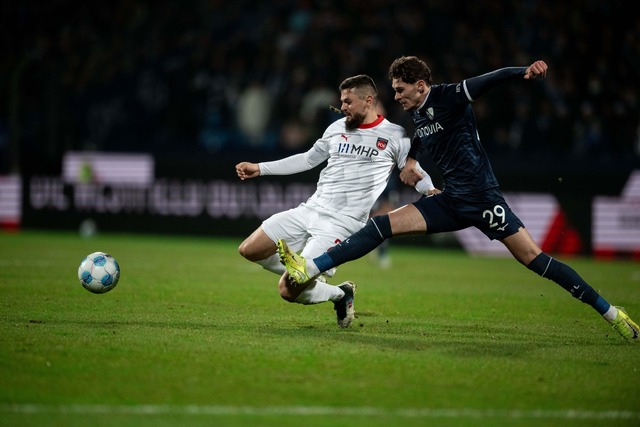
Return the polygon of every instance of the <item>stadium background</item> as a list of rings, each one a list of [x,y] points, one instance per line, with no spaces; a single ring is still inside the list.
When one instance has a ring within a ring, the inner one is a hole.
[[[640,193],[630,179],[640,167],[640,17],[627,11],[623,1],[473,1],[392,2],[388,1],[292,1],[253,2],[124,0],[102,3],[75,2],[1,2],[0,109],[0,222],[5,229],[36,228],[76,229],[91,218],[101,230],[186,233],[243,236],[255,228],[262,217],[308,197],[318,170],[291,178],[266,178],[240,185],[232,168],[240,160],[270,160],[307,149],[336,116],[327,106],[338,103],[336,86],[346,76],[367,72],[377,81],[387,117],[412,129],[407,115],[394,104],[386,75],[389,64],[396,56],[414,54],[427,60],[436,82],[455,81],[507,65],[524,65],[540,57],[550,65],[550,78],[534,87],[515,84],[499,88],[474,104],[482,139],[505,193],[548,197],[537,209],[554,211],[540,227],[549,252],[639,256],[640,250]],[[124,153],[142,161],[128,171],[119,169],[121,157],[87,160],[86,168],[64,169],[78,153]],[[616,212],[606,220],[620,239],[595,244],[596,212]],[[152,167],[140,182],[122,179],[145,165]],[[106,175],[97,173],[105,159],[109,165]],[[453,244],[439,239],[431,244]]]

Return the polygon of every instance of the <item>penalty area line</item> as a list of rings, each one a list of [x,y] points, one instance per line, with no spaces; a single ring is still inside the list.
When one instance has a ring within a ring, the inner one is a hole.
[[[59,405],[33,404],[0,404],[0,412],[28,415],[33,414],[126,415],[199,415],[221,416],[238,415],[265,416],[329,416],[344,415],[366,417],[436,418],[515,419],[559,419],[614,420],[618,419],[631,420],[640,420],[640,412],[617,410],[594,411],[573,409],[559,410],[511,410],[460,408],[439,409],[433,408],[417,408],[395,409],[368,407],[333,407],[311,406],[277,406],[269,407],[247,406],[183,405],[101,405],[81,404]]]

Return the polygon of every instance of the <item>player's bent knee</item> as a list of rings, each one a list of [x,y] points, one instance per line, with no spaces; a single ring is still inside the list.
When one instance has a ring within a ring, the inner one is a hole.
[[[243,242],[239,245],[238,250],[238,252],[242,257],[247,258],[248,256],[247,250],[247,246],[245,242]]]
[[[260,260],[261,258],[254,252],[256,251],[252,251],[251,245],[246,243],[246,241],[242,243],[241,243],[239,247],[238,248],[238,253],[244,258],[250,261],[255,262]]]

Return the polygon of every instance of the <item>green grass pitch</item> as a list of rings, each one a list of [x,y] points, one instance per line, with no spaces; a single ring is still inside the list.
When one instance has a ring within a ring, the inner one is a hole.
[[[0,234],[0,426],[425,426],[640,426],[640,346],[625,343],[591,308],[574,300],[554,283],[537,276],[512,259],[471,257],[461,251],[391,245],[392,267],[383,271],[367,257],[340,267],[333,283],[351,279],[359,285],[355,303],[357,318],[348,330],[337,328],[332,303],[309,306],[287,303],[277,294],[277,277],[237,255],[238,239],[102,234],[86,240],[74,233],[26,231]],[[579,258],[565,260],[612,303],[625,306],[634,319],[640,320],[640,264],[632,261],[599,261]],[[94,295],[83,289],[75,276],[82,257],[97,250],[113,254],[123,270],[118,286],[108,294]]]

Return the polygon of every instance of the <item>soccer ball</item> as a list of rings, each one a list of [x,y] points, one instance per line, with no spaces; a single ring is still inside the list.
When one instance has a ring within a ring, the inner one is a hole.
[[[120,274],[120,268],[115,258],[109,254],[104,252],[95,252],[86,256],[82,261],[78,269],[78,277],[83,287],[87,290],[93,293],[99,294],[108,292],[115,288],[119,280]]]

